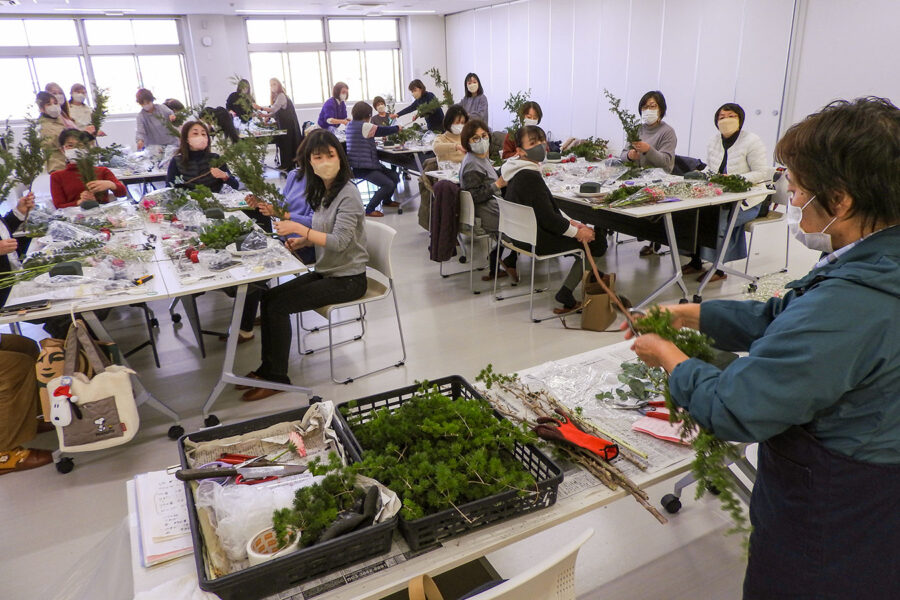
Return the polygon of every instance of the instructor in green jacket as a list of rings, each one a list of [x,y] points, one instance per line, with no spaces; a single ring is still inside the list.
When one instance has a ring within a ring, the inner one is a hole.
[[[799,241],[823,254],[808,275],[789,284],[786,296],[765,301],[716,301],[668,307],[676,327],[692,327],[712,337],[720,349],[749,353],[722,370],[681,353],[674,345],[652,334],[635,339],[634,350],[647,365],[663,367],[669,374],[671,397],[703,426],[724,440],[760,442],[758,472],[750,507],[752,530],[743,598],[900,599],[900,191],[900,109],[883,98],[864,98],[851,102],[837,101],[790,128],[776,146],[776,159],[787,166],[791,199],[787,215],[790,228]]]

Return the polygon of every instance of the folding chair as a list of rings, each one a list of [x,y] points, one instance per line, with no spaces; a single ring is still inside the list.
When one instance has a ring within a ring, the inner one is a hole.
[[[750,234],[747,250],[747,257],[745,265],[744,274],[748,272],[755,230],[760,226],[782,222],[786,221],[786,212],[781,212],[774,210],[770,210],[766,215],[752,220],[744,224],[745,231]],[[789,202],[789,195],[787,189],[788,182],[781,172],[776,172],[776,176],[774,185],[775,191],[771,198],[773,205],[779,205],[786,206]],[[782,273],[787,272],[789,259],[790,237],[790,231],[786,228],[785,260],[783,268],[774,273]],[[771,275],[773,273],[769,273],[765,275]]]
[[[481,290],[474,290],[474,283],[475,257],[474,250],[476,241],[494,237],[490,234],[485,232],[481,233],[476,233],[475,228],[475,214],[474,201],[469,191],[460,191],[459,195],[460,209],[460,245],[465,249],[465,238],[469,237],[469,250],[465,253],[466,261],[460,260],[460,262],[468,262],[469,266],[468,270],[470,277],[470,289],[474,295],[480,294]],[[443,273],[444,262],[441,261],[439,271],[441,276],[445,278],[454,275],[465,273],[465,271],[461,271],[456,273]]]

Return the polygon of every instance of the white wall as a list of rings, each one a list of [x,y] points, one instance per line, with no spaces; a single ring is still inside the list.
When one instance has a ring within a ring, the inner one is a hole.
[[[791,29],[793,2],[782,0],[522,0],[447,16],[448,71],[453,82],[460,81],[469,70],[479,73],[490,102],[492,128],[504,128],[511,122],[502,105],[512,92],[529,89],[545,111],[543,125],[556,139],[594,135],[610,140],[611,147],[619,150],[625,139],[616,117],[610,113],[602,89],[607,88],[636,114],[639,97],[648,90],[662,89],[669,106],[666,119],[675,129],[679,139],[677,153],[705,158],[707,141],[715,132],[713,117],[715,109],[725,102],[738,101],[747,111],[746,127],[762,136],[771,149],[776,139]]]
[[[405,87],[413,79],[421,79],[428,90],[440,97],[441,93],[431,78],[424,74],[434,66],[439,70],[443,78],[447,80],[447,54],[445,44],[445,25],[443,16],[429,15],[427,16],[410,16],[401,22],[401,45],[404,49],[402,70],[404,99],[408,101],[412,99]],[[450,79],[451,88],[456,96],[461,94],[461,85]],[[404,104],[398,103],[398,109]]]

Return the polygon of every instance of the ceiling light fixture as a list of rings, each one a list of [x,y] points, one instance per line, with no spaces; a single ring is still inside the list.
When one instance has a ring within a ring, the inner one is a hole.
[[[126,13],[131,13],[135,12],[135,9],[122,8],[92,9],[66,8],[54,8],[53,10],[57,12],[72,13],[92,13],[96,14],[119,15]]]
[[[237,9],[234,13],[241,14],[265,14],[269,15],[290,14],[305,14],[304,11],[298,10],[289,10],[267,9]]]
[[[421,14],[436,14],[436,10],[385,10],[381,12],[384,14],[398,15]]]

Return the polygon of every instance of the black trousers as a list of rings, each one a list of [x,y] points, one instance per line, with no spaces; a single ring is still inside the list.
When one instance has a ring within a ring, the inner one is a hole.
[[[344,277],[325,277],[316,272],[311,272],[264,292],[261,301],[261,332],[262,358],[261,365],[255,372],[261,379],[282,383],[291,383],[287,374],[292,334],[290,315],[301,312],[315,309],[326,305],[351,301],[361,297],[366,293],[367,282],[366,273]]]

